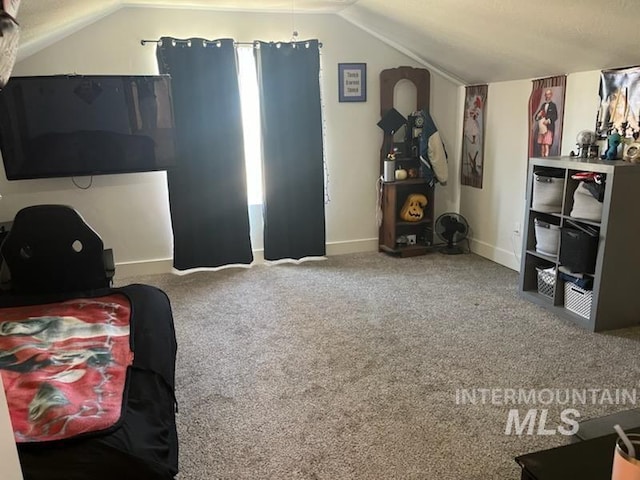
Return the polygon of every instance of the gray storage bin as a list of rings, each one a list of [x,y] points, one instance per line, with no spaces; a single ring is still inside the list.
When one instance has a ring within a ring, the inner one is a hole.
[[[560,227],[536,218],[534,221],[535,225],[535,229],[534,229],[536,241],[535,250],[540,253],[551,256],[557,256],[560,239]]]
[[[601,221],[603,208],[603,203],[598,201],[589,191],[585,186],[585,182],[580,182],[574,193],[573,200],[573,206],[570,215],[571,217],[584,219],[599,222]]]
[[[564,182],[564,178],[548,176],[542,172],[534,174],[532,201],[532,209],[540,212],[553,213],[560,213],[562,208],[562,201]]]

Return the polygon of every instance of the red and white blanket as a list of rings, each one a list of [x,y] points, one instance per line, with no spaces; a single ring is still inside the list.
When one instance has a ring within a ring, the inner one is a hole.
[[[0,308],[0,372],[4,383],[16,442],[40,442],[65,439],[82,434],[104,430],[114,426],[121,418],[126,385],[127,370],[134,360],[130,344],[130,303],[124,295],[114,294],[108,296],[70,300],[52,304]]]

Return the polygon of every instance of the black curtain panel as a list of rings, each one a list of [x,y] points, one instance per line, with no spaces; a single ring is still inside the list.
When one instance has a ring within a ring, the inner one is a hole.
[[[230,264],[250,264],[253,259],[250,240],[240,98],[235,47],[232,39],[209,41],[198,38],[180,40],[163,37],[158,46],[157,55],[160,71],[171,75],[177,150],[177,166],[167,172],[170,207],[174,239],[174,268],[181,270],[200,267],[215,267]]]
[[[259,43],[256,53],[260,88],[261,122],[263,137],[264,223],[264,257],[268,260],[277,260],[287,258],[298,259],[309,256],[325,256],[324,172],[321,103],[319,79],[319,42],[314,40],[306,42],[286,43]]]

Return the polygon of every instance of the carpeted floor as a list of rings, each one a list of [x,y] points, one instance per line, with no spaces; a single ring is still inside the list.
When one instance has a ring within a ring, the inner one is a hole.
[[[179,402],[180,480],[203,479],[427,479],[450,480],[519,478],[519,469],[513,459],[516,455],[566,443],[564,436],[504,435],[509,408],[518,408],[523,417],[530,406],[456,405],[456,389],[491,388],[557,389],[574,388],[634,388],[638,386],[640,328],[593,335],[517,297],[517,273],[474,255],[448,256],[437,254],[400,260],[376,252],[332,257],[325,261],[198,273],[187,276],[166,275],[125,278],[121,283],[140,282],[154,284],[165,290],[172,301],[178,339],[177,396]],[[584,419],[626,409],[629,405],[589,404],[576,407]],[[548,428],[560,424],[560,411],[568,406],[549,405]]]

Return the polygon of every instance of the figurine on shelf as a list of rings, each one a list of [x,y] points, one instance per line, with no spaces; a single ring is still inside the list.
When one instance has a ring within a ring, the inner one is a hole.
[[[408,175],[408,171],[402,168],[399,168],[395,170],[395,180],[398,181],[406,180]]]
[[[621,142],[622,138],[620,134],[616,132],[612,132],[608,137],[607,142],[607,149],[600,159],[613,160],[617,159],[618,153],[618,148]]]

